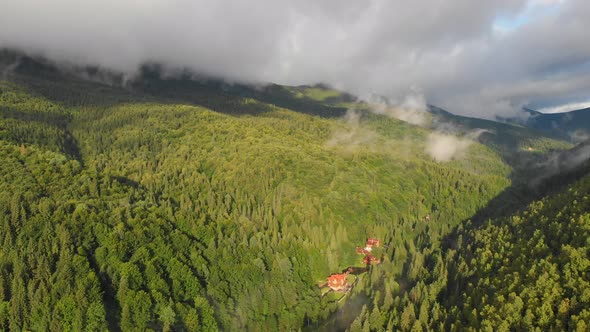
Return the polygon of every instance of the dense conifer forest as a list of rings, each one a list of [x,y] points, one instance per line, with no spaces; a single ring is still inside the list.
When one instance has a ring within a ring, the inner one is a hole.
[[[16,71],[4,71],[0,87],[0,330],[63,331],[250,331],[329,330],[371,331],[396,330],[587,330],[590,326],[590,232],[590,178],[582,167],[564,181],[543,179],[535,191],[523,187],[535,166],[572,145],[521,127],[455,116],[433,108],[427,115],[429,125],[419,126],[371,112],[369,105],[325,86],[252,88],[206,80],[161,78],[153,67],[146,67],[140,78],[124,83],[115,75],[109,83],[87,70],[84,77],[25,59]],[[384,260],[358,275],[354,288],[347,294],[331,292],[323,297],[321,287],[328,275],[364,265],[354,248],[370,237],[381,239]],[[464,154],[447,162],[436,161],[425,151],[430,133],[438,128],[452,128],[455,136],[478,128],[487,130],[468,145]]]

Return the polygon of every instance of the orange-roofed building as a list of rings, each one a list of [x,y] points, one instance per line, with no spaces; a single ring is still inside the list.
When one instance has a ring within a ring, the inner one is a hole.
[[[382,261],[381,260],[373,255],[373,254],[368,253],[363,259],[363,262],[365,265],[378,264]]]
[[[342,274],[333,274],[328,277],[328,285],[332,290],[337,291],[343,290],[347,288],[348,285],[347,276],[348,273],[344,273]]]
[[[371,248],[375,246],[375,247],[379,247],[380,246],[380,242],[379,239],[373,238],[368,238],[366,242],[366,247]]]

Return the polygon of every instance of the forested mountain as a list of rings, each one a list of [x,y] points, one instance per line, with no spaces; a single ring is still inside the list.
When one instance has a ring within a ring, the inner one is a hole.
[[[376,282],[371,291],[382,296],[363,308],[362,313],[352,325],[351,331],[360,330],[366,325],[372,330],[422,330],[547,331],[587,331],[590,327],[590,163],[587,150],[585,156],[586,161],[573,170],[546,181],[545,188],[550,194],[532,203],[525,209],[511,215],[489,219],[475,219],[459,226],[445,238],[440,248],[430,246],[416,253],[407,267],[416,270],[405,278],[399,278],[391,289]],[[425,263],[415,265],[415,259]],[[398,290],[402,287],[406,288],[402,293]]]
[[[549,132],[550,131],[556,132],[566,137],[573,139],[578,139],[582,137],[586,139],[590,136],[590,108],[578,110],[563,113],[549,114],[543,114],[538,112],[527,119],[526,126],[532,128]]]
[[[479,223],[466,221],[515,186],[524,166],[538,161],[571,145],[523,128],[459,117],[448,119],[433,114],[428,126],[417,126],[370,111],[370,106],[322,85],[295,87],[277,86],[253,87],[184,75],[165,77],[156,66],[146,66],[138,77],[128,80],[117,74],[103,73],[91,68],[66,70],[31,58],[5,53],[3,59],[0,104],[0,330],[66,331],[223,330],[269,331],[334,329],[412,329],[502,326],[505,316],[492,293],[516,272],[528,277],[503,294],[503,303],[512,303],[511,291],[523,301],[523,317],[507,323],[514,327],[584,328],[581,322],[587,319],[587,255],[586,180],[514,217]],[[324,297],[319,287],[329,274],[364,265],[354,249],[369,237],[379,238],[384,245],[383,262],[360,274],[350,294],[330,293]],[[464,153],[443,163],[428,155],[429,135],[444,128],[446,134],[461,135],[476,128],[489,130],[464,145]],[[534,287],[546,273],[546,280],[562,287],[545,297]],[[542,240],[538,255],[519,258]],[[571,280],[555,274],[567,265]],[[491,292],[480,304],[477,294]],[[501,270],[498,265],[524,262]],[[534,273],[516,269],[535,268]]]
[[[512,166],[515,171],[525,170],[527,172],[531,168],[531,164],[536,164],[543,161],[546,157],[543,153],[555,148],[554,144],[556,137],[561,137],[550,132],[548,136],[545,132],[516,125],[477,118],[456,115],[435,106],[430,105],[428,111],[434,115],[434,120],[431,126],[432,130],[440,127],[444,130],[450,127],[455,133],[468,132],[469,130],[478,129],[481,133],[478,138],[478,141],[490,147],[500,155],[506,163]]]
[[[590,138],[590,108],[583,109],[560,113],[551,113],[553,114],[543,113],[526,108],[522,110],[527,113],[526,119],[504,119],[509,122],[519,124],[532,129],[542,131],[546,134],[555,137],[559,137],[576,142],[580,142]]]

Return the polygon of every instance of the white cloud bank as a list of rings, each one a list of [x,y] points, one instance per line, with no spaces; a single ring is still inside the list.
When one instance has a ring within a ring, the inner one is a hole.
[[[294,84],[325,82],[360,95],[374,93],[396,99],[403,97],[411,86],[419,87],[428,101],[458,113],[485,117],[510,114],[524,105],[544,106],[586,99],[590,90],[590,45],[587,41],[590,11],[590,2],[583,0],[546,1],[524,0],[454,1],[348,0],[258,0],[250,1],[228,0],[53,0],[3,0],[0,4],[0,47],[13,47],[44,55],[52,59],[101,65],[113,69],[132,72],[143,62],[156,61],[171,67],[186,67],[195,71],[234,80]],[[517,17],[524,12],[529,13],[525,22],[508,32],[498,33],[494,27],[500,17]],[[552,6],[552,10],[541,15],[530,14],[530,7]]]
[[[550,114],[551,113],[560,113],[583,109],[590,108],[590,101],[587,102],[569,103],[562,105],[557,106],[538,109],[539,112],[544,113]]]

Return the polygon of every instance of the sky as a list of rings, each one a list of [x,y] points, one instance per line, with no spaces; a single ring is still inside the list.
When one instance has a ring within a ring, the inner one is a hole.
[[[588,41],[590,0],[417,0],[413,1],[387,0],[54,0],[0,0],[0,47],[16,48],[32,54],[39,54],[55,61],[95,65],[132,74],[145,62],[158,62],[170,69],[184,68],[238,82],[270,82],[293,85],[323,82],[363,97],[376,94],[388,97],[393,102],[405,100],[409,94],[420,94],[430,103],[456,113],[487,118],[516,115],[523,106],[550,112],[561,112],[590,103],[590,45]]]

